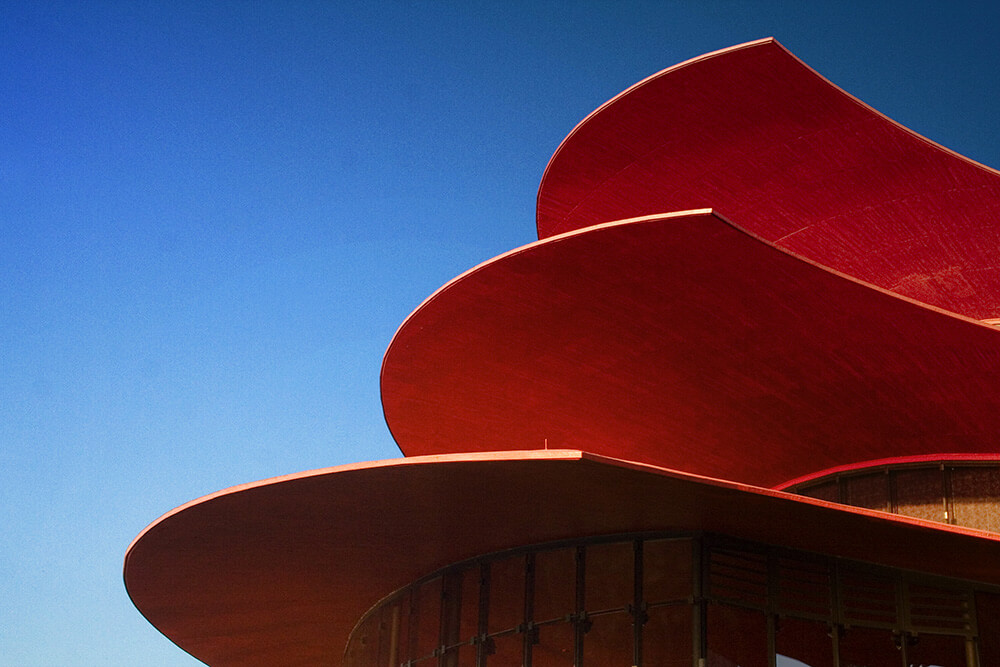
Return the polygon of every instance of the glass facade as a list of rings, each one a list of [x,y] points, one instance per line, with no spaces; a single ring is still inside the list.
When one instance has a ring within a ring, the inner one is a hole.
[[[647,534],[585,540],[519,549],[456,564],[398,591],[368,612],[352,632],[345,656],[348,667],[592,667],[856,667],[909,666],[976,667],[998,658],[992,637],[1000,636],[1000,595],[967,583],[711,536]]]
[[[988,531],[1000,532],[1000,463],[937,462],[891,466],[879,466],[831,475],[788,488],[789,492],[823,500]]]

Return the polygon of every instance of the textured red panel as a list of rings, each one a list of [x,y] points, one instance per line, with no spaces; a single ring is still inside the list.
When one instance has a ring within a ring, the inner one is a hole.
[[[822,78],[773,40],[763,40],[704,56],[666,70],[634,86],[595,111],[570,134],[550,161],[538,193],[537,220],[540,238],[603,222],[669,211],[711,207],[752,232],[819,263],[915,299],[979,319],[1000,317],[1000,178],[997,173],[938,146],[881,115]]]
[[[349,633],[366,609],[391,592],[445,565],[505,548],[567,538],[650,530],[707,531],[856,559],[1000,584],[994,563],[1000,558],[999,539],[962,529],[845,508],[778,492],[754,489],[568,451],[548,451],[408,459],[303,473],[221,492],[176,510],[153,524],[132,545],[125,560],[125,582],[134,603],[154,626],[196,657],[212,665],[294,665],[339,664]],[[900,549],[901,544],[920,544],[920,549]]]
[[[387,352],[382,371],[382,397],[388,425],[406,455],[552,447],[572,448],[768,487],[825,468],[891,456],[994,451],[1000,422],[996,389],[1000,380],[1000,331],[920,305],[817,267],[744,233],[713,214],[704,212],[592,228],[534,244],[486,263],[439,290],[404,322]]]

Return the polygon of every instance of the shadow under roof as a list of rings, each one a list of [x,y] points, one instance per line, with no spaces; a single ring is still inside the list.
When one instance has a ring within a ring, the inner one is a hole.
[[[709,532],[903,568],[999,584],[1000,536],[843,506],[578,452],[549,450],[410,458],[314,471],[241,486],[190,503],[158,519],[133,542],[126,556],[124,576],[133,603],[153,625],[193,656],[212,665],[329,664],[339,661],[352,628],[366,610],[388,594],[444,566],[479,555],[514,547],[563,539],[648,531]]]

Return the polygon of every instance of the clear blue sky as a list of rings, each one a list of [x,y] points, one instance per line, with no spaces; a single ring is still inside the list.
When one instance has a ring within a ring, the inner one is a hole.
[[[909,127],[987,164],[1000,166],[1000,52],[995,11],[965,3],[887,2],[461,2],[449,3],[171,2],[3,2],[0,26],[0,507],[0,665],[197,665],[154,630],[130,604],[121,580],[122,556],[133,537],[159,515],[186,501],[235,484],[315,468],[399,455],[382,420],[378,391],[380,359],[397,326],[433,289],[476,263],[534,239],[533,199],[545,164],[563,137],[590,111],[629,85],[667,66],[711,50],[771,35],[831,80]]]

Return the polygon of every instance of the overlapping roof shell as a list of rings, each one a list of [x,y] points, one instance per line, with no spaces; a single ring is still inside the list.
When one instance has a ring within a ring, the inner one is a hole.
[[[1000,371],[1000,331],[978,320],[996,318],[1000,307],[998,174],[917,136],[830,84],[771,39],[706,55],[655,75],[608,102],[580,124],[561,145],[543,176],[538,199],[539,242],[503,255],[462,275],[431,296],[399,329],[385,357],[381,385],[387,423],[408,460],[354,465],[269,480],[213,494],[163,516],[135,540],[126,557],[124,580],[135,604],[150,621],[181,647],[210,664],[309,664],[338,659],[354,622],[377,600],[434,569],[483,553],[562,538],[649,530],[712,531],[782,545],[1000,584],[998,535],[829,504],[766,489],[819,470],[877,459],[993,456],[1000,418],[995,389]]]

